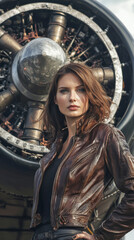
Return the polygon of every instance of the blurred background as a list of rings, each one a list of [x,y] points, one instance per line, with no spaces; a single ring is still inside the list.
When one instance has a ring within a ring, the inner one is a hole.
[[[101,3],[112,11],[123,23],[127,28],[133,37],[134,39],[134,0],[109,0],[111,1],[107,0],[96,0]]]

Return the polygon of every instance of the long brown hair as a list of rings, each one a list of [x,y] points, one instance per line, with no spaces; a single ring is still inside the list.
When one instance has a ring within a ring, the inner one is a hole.
[[[56,96],[58,84],[59,79],[63,76],[68,73],[72,73],[79,77],[82,82],[84,85],[89,101],[89,108],[82,118],[77,124],[77,133],[78,135],[82,134],[87,131],[93,126],[97,123],[109,118],[110,110],[110,103],[111,103],[110,99],[106,94],[102,87],[93,74],[91,68],[90,68],[86,65],[79,63],[69,63],[60,68],[56,74],[54,78],[50,88],[49,93],[44,112],[44,121],[47,131],[51,133],[50,144],[54,141],[57,135],[58,134],[62,132],[62,131],[66,126],[65,118],[63,114],[60,112],[58,107],[55,103],[54,101]]]

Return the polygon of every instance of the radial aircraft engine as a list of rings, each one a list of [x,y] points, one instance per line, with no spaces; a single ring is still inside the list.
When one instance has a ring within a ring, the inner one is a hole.
[[[47,130],[43,124],[43,119],[40,117],[43,111],[48,92],[49,86],[55,73],[59,67],[68,62],[81,62],[91,67],[96,77],[112,100],[111,107],[111,113],[108,122],[114,125],[123,132],[130,147],[131,152],[134,154],[134,42],[131,36],[124,26],[106,7],[95,1],[89,0],[43,0],[39,1],[29,0],[1,0],[0,3],[0,239],[5,240],[29,240],[32,234],[29,230],[32,201],[33,181],[34,174],[39,165],[39,160],[49,151],[46,147],[46,141],[49,137]],[[92,230],[101,224],[111,211],[120,201],[122,194],[116,187],[114,182],[111,182],[105,191],[102,200],[96,208],[90,220]]]

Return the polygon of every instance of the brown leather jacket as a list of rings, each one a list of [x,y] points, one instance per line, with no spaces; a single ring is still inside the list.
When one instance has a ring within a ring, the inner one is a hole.
[[[94,235],[97,240],[115,240],[120,238],[134,227],[134,159],[129,150],[123,135],[119,130],[110,125],[102,123],[99,123],[81,138],[77,137],[72,138],[65,157],[59,167],[54,180],[50,211],[51,219],[51,224],[54,229],[65,226],[81,226],[86,227],[92,213],[98,202],[102,199],[104,190],[113,177],[117,186],[125,195],[122,201],[107,220],[101,224],[101,226],[95,231]],[[41,221],[41,216],[37,210],[38,208],[39,192],[44,172],[46,169],[56,156],[60,140],[57,140],[53,145],[50,151],[40,162],[41,166],[36,172],[34,182],[34,192],[31,228],[36,227]]]

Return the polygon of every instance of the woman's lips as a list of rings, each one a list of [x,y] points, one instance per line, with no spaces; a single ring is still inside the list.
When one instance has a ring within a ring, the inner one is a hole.
[[[79,109],[78,108],[80,107],[76,105],[71,105],[67,108],[72,111]]]

